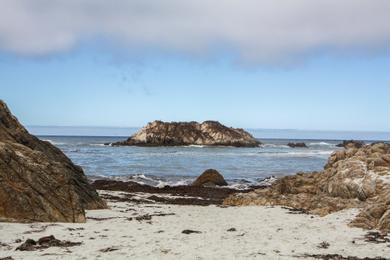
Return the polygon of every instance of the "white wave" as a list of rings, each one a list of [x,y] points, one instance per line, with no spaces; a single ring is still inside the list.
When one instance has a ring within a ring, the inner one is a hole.
[[[169,186],[173,187],[178,186],[184,186],[188,185],[192,183],[192,181],[188,180],[171,181],[160,181],[162,180],[158,181],[157,185],[155,185],[156,187],[161,188],[166,187],[164,186]]]
[[[194,148],[203,148],[207,146],[203,145],[187,145],[189,146],[185,146],[183,147]]]
[[[259,181],[258,184],[259,185],[270,186],[278,179],[274,176],[269,176],[271,177],[268,177],[264,179]]]
[[[152,181],[156,181],[156,180],[146,176],[143,174],[139,174],[131,176],[131,179],[138,179]]]
[[[335,146],[335,144],[333,144],[325,142],[313,142],[308,144],[310,145],[308,146]]]
[[[290,147],[286,145],[276,144],[262,144],[261,147],[277,148],[288,148]]]
[[[307,151],[298,151],[284,152],[274,153],[270,153],[264,152],[266,153],[261,153],[261,156],[270,157],[326,157],[330,155],[333,151],[314,151],[311,150]]]
[[[241,190],[246,190],[250,188],[250,185],[246,184],[238,183],[231,183],[233,184],[229,184],[227,187],[232,189]]]
[[[99,146],[97,147],[107,146],[104,144],[88,144],[91,146]]]
[[[53,145],[65,145],[65,143],[60,142],[56,142],[52,140],[48,139],[46,139],[42,140],[50,143]]]

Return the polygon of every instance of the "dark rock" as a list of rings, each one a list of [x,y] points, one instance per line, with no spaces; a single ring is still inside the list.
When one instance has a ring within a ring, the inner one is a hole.
[[[139,221],[148,221],[152,219],[152,216],[148,214],[144,214],[146,215],[143,215],[135,217],[136,220]]]
[[[387,233],[382,233],[375,231],[370,231],[364,236],[365,240],[365,242],[369,242],[377,244],[384,243],[390,243],[390,236],[387,235]]]
[[[306,254],[302,257],[307,258],[311,258],[325,260],[388,260],[388,259],[381,257],[372,257],[374,258],[366,257],[362,258],[353,256],[344,256],[337,254]]]
[[[27,239],[24,243],[16,248],[16,250],[23,251],[31,251],[35,250],[35,245],[37,245],[36,241],[35,241],[32,239]]]
[[[85,222],[85,216],[84,209],[93,209],[106,208],[105,202],[100,199],[95,189],[91,187],[81,168],[73,164],[69,158],[56,147],[48,142],[42,141],[28,132],[11,113],[4,102],[0,101],[0,218],[7,221],[40,221],[51,222],[55,221],[66,222]]]
[[[338,147],[342,147],[347,149],[354,148],[360,148],[364,146],[366,144],[362,141],[350,140],[346,140],[341,143],[336,145]]]
[[[38,240],[38,244],[40,245],[55,244],[59,244],[60,242],[60,241],[56,239],[52,234],[51,236],[49,236],[43,237]]]
[[[206,187],[215,186],[226,186],[228,185],[223,176],[216,170],[212,169],[209,169],[204,172],[193,182],[192,186],[202,186]]]
[[[325,249],[329,248],[330,244],[328,242],[324,241],[320,243],[317,247],[321,249]]]
[[[237,231],[236,228],[231,228],[226,231],[230,232],[236,232]]]
[[[192,122],[169,122],[155,121],[150,123],[138,132],[125,141],[113,143],[112,146],[176,146],[197,145],[220,146],[249,147],[256,147],[260,145],[260,142],[255,139],[251,134],[242,129],[230,128],[223,125],[215,121],[206,121],[202,123]]]
[[[308,148],[306,144],[302,142],[295,143],[291,142],[287,144],[289,147],[294,148]]]
[[[114,247],[109,247],[99,250],[100,252],[105,253],[120,250],[118,248]]]
[[[16,250],[21,251],[32,251],[41,249],[45,249],[51,247],[69,247],[78,246],[82,244],[81,242],[77,242],[63,241],[57,239],[52,235],[50,236],[43,237],[36,241],[32,239],[27,239],[23,244],[16,248]]]
[[[189,230],[184,230],[183,229],[182,234],[193,234],[194,233],[198,234],[203,233],[199,231]]]

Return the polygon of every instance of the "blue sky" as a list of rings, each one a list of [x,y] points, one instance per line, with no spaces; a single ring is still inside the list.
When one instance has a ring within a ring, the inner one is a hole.
[[[193,34],[187,30],[171,29],[169,33],[160,35],[160,30],[172,25],[172,21],[164,25],[167,19],[151,11],[142,13],[135,21],[152,23],[154,16],[159,17],[157,30],[143,30],[138,33],[116,30],[118,21],[107,14],[107,24],[114,23],[116,27],[107,27],[104,32],[83,25],[97,23],[89,20],[84,21],[90,14],[80,13],[80,24],[60,24],[46,28],[52,17],[37,18],[32,7],[24,19],[31,21],[26,27],[14,26],[3,26],[8,18],[0,18],[0,98],[6,101],[14,113],[25,125],[98,126],[141,126],[155,119],[170,121],[205,120],[218,120],[228,125],[247,128],[378,131],[390,131],[390,121],[388,117],[390,109],[390,36],[386,34],[389,29],[380,27],[386,18],[383,14],[390,6],[384,1],[378,1],[374,17],[361,17],[366,26],[346,24],[341,15],[337,31],[332,24],[319,23],[311,28],[303,28],[306,20],[301,21],[297,14],[308,13],[307,20],[311,19],[313,11],[320,12],[308,1],[300,0],[303,8],[294,12],[286,8],[285,12],[292,12],[280,25],[275,23],[275,28],[282,30],[280,35],[267,35],[274,27],[251,28],[257,37],[247,39],[252,32],[238,34],[240,28],[232,28],[219,20],[215,24],[194,27]],[[48,6],[48,10],[67,14],[75,11],[64,5],[60,8]],[[364,15],[365,10],[353,9],[345,15],[353,17]],[[167,4],[189,11],[176,1],[170,0]],[[232,1],[226,1],[226,13],[233,7]],[[237,13],[237,21],[245,21],[243,14]],[[206,8],[207,2],[200,1],[199,12],[203,12],[202,3]],[[12,5],[9,9],[18,14],[18,9]],[[297,23],[296,27],[290,28],[291,20]],[[20,5],[29,5],[27,1],[18,1]],[[44,5],[45,1],[33,0],[37,3]],[[357,2],[369,5],[369,0]],[[120,14],[119,10],[112,10],[113,14]],[[274,40],[282,35],[282,42]],[[104,2],[98,1],[104,11]],[[247,15],[250,9],[241,11]],[[321,39],[325,33],[329,38]],[[292,30],[298,35],[287,33]],[[333,0],[325,3],[339,3]],[[344,1],[352,5],[354,1]],[[325,10],[323,16],[329,15]]]
[[[0,76],[1,96],[24,123],[28,125],[118,126],[141,126],[154,119],[169,120],[201,120],[216,119],[230,125],[251,128],[278,128],[344,130],[367,130],[390,131],[390,121],[386,119],[390,110],[390,78],[389,74],[390,56],[354,58],[336,58],[316,57],[306,64],[285,68],[270,68],[242,67],[222,59],[218,61],[193,60],[183,57],[161,57],[136,62],[132,62],[131,57],[127,57],[128,61],[115,62],[111,56],[100,51],[77,51],[48,59],[29,59],[3,54],[0,60]]]

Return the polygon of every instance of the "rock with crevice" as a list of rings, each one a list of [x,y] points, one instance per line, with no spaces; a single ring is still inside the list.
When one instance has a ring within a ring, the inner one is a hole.
[[[148,124],[138,132],[126,140],[124,141],[113,143],[110,145],[117,146],[179,146],[196,145],[219,146],[250,147],[256,147],[260,145],[260,142],[255,139],[251,134],[242,129],[227,127],[216,121],[206,121],[202,123],[192,122],[169,122],[155,121]]]
[[[291,176],[287,176],[279,179],[269,188],[256,190],[247,194],[235,194],[225,199],[224,204],[229,205],[279,205],[302,209],[314,214],[324,215],[347,208],[362,208],[361,212],[351,224],[355,226],[371,229],[376,228],[390,233],[390,144],[376,143],[358,148],[336,151],[330,157],[323,171],[310,173],[301,173]]]
[[[4,102],[0,100],[0,219],[4,221],[13,221],[78,222],[85,222],[85,209],[96,209],[107,208],[106,204],[98,195],[95,189],[91,187],[81,167],[74,165],[68,157],[59,149],[48,142],[42,141],[28,132],[11,113]]]

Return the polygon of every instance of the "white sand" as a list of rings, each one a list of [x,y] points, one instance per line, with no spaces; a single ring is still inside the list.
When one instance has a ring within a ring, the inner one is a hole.
[[[99,221],[90,219],[84,224],[50,224],[44,223],[26,224],[0,223],[0,257],[11,256],[15,259],[172,259],[240,259],[244,258],[271,259],[302,259],[303,254],[340,254],[344,256],[373,257],[378,256],[390,258],[390,250],[389,243],[377,244],[364,242],[363,236],[368,232],[361,229],[347,227],[347,223],[357,214],[357,210],[348,210],[322,217],[300,214],[288,214],[287,210],[277,207],[272,208],[255,206],[251,207],[234,207],[224,208],[213,206],[204,207],[196,206],[175,206],[155,204],[149,205],[145,204],[139,205],[126,202],[109,203],[112,209],[108,210],[87,211],[88,217],[99,218],[113,218],[107,220]],[[83,243],[82,245],[68,248],[49,248],[44,250],[28,252],[15,251],[16,247],[22,243],[15,243],[16,238],[24,241],[28,238],[36,239],[53,234],[57,239]],[[176,215],[164,216],[153,216],[151,221],[128,220],[127,218],[146,214],[173,213]],[[186,235],[180,232],[186,229],[200,231],[203,233]],[[329,249],[321,249],[317,247],[323,240],[330,244]],[[111,247],[119,250],[108,252],[101,252],[100,250]],[[227,232],[231,228],[236,228],[236,232]],[[68,230],[68,228],[76,229],[83,228],[83,230]],[[123,192],[109,192],[117,195]],[[9,244],[9,247],[1,244]]]

